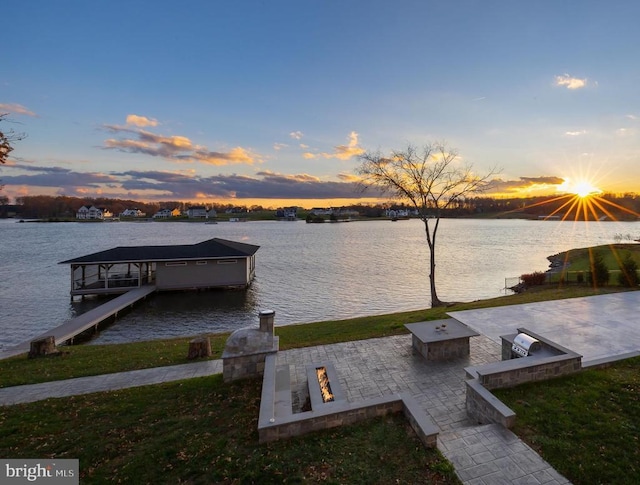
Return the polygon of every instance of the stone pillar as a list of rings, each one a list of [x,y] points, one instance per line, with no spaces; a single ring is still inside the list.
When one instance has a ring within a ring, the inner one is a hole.
[[[272,335],[274,334],[274,326],[275,310],[265,310],[259,312],[260,326],[260,331],[268,333]]]

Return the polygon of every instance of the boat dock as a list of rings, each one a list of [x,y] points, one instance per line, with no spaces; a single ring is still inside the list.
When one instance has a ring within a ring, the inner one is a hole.
[[[14,347],[0,352],[0,359],[6,358],[24,353],[29,352],[31,341],[41,339],[48,336],[53,336],[57,346],[68,342],[73,342],[74,337],[87,330],[93,327],[97,329],[98,325],[111,317],[116,317],[118,313],[150,295],[156,291],[156,286],[152,285],[146,285],[133,289],[79,316],[69,320],[62,324]]]

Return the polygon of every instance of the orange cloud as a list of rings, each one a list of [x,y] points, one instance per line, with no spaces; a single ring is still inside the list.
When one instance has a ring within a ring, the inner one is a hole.
[[[133,114],[129,114],[126,118],[127,125],[132,125],[140,127],[152,126],[153,127],[157,126],[159,123],[157,120]]]
[[[303,153],[303,157],[307,159],[324,158],[328,159],[335,158],[342,160],[347,160],[355,156],[357,156],[365,152],[365,150],[358,146],[358,134],[354,131],[352,131],[349,136],[349,143],[346,145],[337,145],[333,153],[324,152],[316,154],[309,152]]]
[[[35,113],[27,108],[19,104],[14,103],[10,103],[6,104],[0,103],[0,113],[6,112],[16,114],[20,114],[28,116],[37,117]]]
[[[204,163],[218,166],[222,165],[237,164],[244,164],[251,165],[262,160],[258,157],[242,147],[236,147],[227,152],[196,151],[189,157]]]
[[[346,173],[341,173],[336,176],[341,180],[347,182],[359,182],[362,178],[354,174]]]
[[[158,135],[146,130],[114,125],[105,125],[106,129],[116,133],[134,134],[137,138],[110,138],[104,141],[104,149],[114,149],[129,153],[140,153],[153,156],[159,156],[177,162],[199,162],[213,165],[246,164],[251,165],[262,160],[259,156],[242,147],[236,147],[226,152],[211,151],[205,146],[195,144],[187,137],[179,135],[166,136]]]

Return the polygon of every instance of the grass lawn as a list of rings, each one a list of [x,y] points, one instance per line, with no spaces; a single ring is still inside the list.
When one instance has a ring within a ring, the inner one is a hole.
[[[0,456],[15,458],[76,458],[80,460],[81,483],[103,483],[108,482],[194,484],[229,483],[353,483],[374,484],[402,483],[409,484],[426,483],[459,484],[451,465],[436,449],[425,449],[402,415],[389,416],[346,427],[314,433],[295,439],[262,445],[258,444],[257,421],[260,397],[261,380],[250,380],[227,384],[219,375],[165,384],[5,407],[0,407],[0,427],[3,435],[0,445]]]
[[[315,433],[291,440],[263,445],[258,444],[257,425],[261,380],[224,384],[219,375],[210,377],[104,393],[49,400],[0,408],[0,425],[3,435],[0,445],[0,455],[7,457],[79,458],[83,483],[122,482],[147,483],[459,483],[450,464],[435,450],[426,450],[401,416],[391,416],[341,428]],[[23,356],[0,361],[0,387],[165,365],[185,363],[189,338],[178,339],[103,346],[86,345],[66,347],[64,356],[30,360]],[[607,293],[621,288],[594,289],[576,286],[551,287],[545,286],[517,295],[454,305],[450,307],[336,321],[278,327],[282,349],[406,333],[404,323],[447,317],[445,312]],[[633,420],[623,421],[633,434],[627,443],[629,449],[638,450],[638,384],[637,377],[624,388],[611,388],[608,401],[618,399],[617,392],[625,392],[636,399]],[[595,453],[578,455],[576,462],[598,462],[611,457],[596,454],[614,448],[597,433],[619,436],[611,417],[607,416],[608,427],[604,430],[597,428],[591,440],[602,444]],[[554,417],[563,415],[566,402],[542,397],[540,403],[552,406],[536,413]],[[228,334],[211,335],[214,358],[219,358]],[[534,431],[540,442],[547,435],[552,442],[560,436],[553,427]],[[626,470],[637,470],[638,455],[627,449]],[[527,401],[516,397],[530,413],[537,405],[527,392]],[[598,405],[588,423],[600,420],[597,409],[608,408],[605,402]],[[573,471],[558,466],[559,471],[574,480]],[[570,416],[564,419],[569,427],[578,420]],[[578,403],[591,402],[590,398],[578,397]],[[571,437],[575,430],[565,432]]]
[[[513,388],[493,391],[497,396],[517,413],[517,417],[514,432],[537,451],[558,471],[575,484],[637,484],[640,476],[640,358],[622,361],[607,369],[586,371],[579,374],[543,382],[526,384]]]
[[[587,274],[585,273],[592,271],[593,253],[601,253],[604,263],[610,271],[610,276],[609,283],[617,286],[621,263],[628,253],[636,262],[640,267],[640,244],[634,243],[618,243],[586,248],[573,249],[554,256],[557,260],[562,261],[568,265],[564,270],[555,275],[554,280],[558,281],[562,276],[566,282],[575,282],[579,273]]]
[[[27,359],[26,354],[9,359],[0,360],[0,387],[4,387],[146,368],[188,363],[187,356],[189,338],[174,339],[110,345],[82,345],[62,347],[63,356],[40,359]],[[595,295],[622,290],[616,287],[596,289],[579,286],[554,287],[541,286],[523,293],[467,303],[458,303],[445,308],[437,308],[375,316],[361,317],[352,319],[276,327],[276,333],[280,338],[280,350],[401,334],[406,334],[405,323],[447,318],[446,312],[527,303],[539,301]],[[210,334],[214,360],[220,358],[229,333]]]

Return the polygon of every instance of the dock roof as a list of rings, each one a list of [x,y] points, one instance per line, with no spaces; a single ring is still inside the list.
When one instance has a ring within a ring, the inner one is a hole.
[[[63,261],[58,264],[88,264],[134,262],[163,261],[228,258],[249,257],[257,252],[259,246],[217,238],[213,238],[196,244],[186,245],[142,246],[118,247]]]

